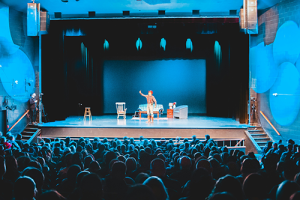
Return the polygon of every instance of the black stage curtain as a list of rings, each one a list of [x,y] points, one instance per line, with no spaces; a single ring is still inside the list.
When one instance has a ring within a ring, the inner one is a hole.
[[[49,35],[42,36],[42,89],[44,94],[43,101],[50,120],[62,120],[71,115],[83,115],[83,109],[86,105],[93,107],[93,115],[103,115],[103,73],[102,64],[103,60],[151,60],[184,59],[206,59],[207,116],[227,117],[237,119],[243,123],[247,123],[247,109],[249,86],[248,88],[249,78],[248,53],[249,49],[248,36],[240,32],[238,24],[220,24],[208,25],[188,23],[165,23],[157,23],[157,29],[148,29],[147,21],[127,20],[126,24],[123,20],[108,21],[102,20],[79,20],[75,21],[51,21]],[[157,42],[163,36],[167,41],[167,48],[164,52]],[[187,38],[191,38],[193,45],[193,53],[186,49],[185,43]],[[143,41],[143,47],[141,51],[136,51],[135,42],[138,37]],[[215,46],[217,40],[221,46],[222,58],[215,55]],[[104,39],[109,40],[109,51],[103,51],[103,43]]]

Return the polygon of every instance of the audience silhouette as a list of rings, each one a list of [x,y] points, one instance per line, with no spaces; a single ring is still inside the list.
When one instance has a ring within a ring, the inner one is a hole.
[[[0,200],[108,200],[258,200],[300,200],[300,154],[299,147],[293,140],[288,140],[286,145],[281,142],[275,143],[269,142],[260,154],[247,153],[228,147],[219,147],[208,134],[203,141],[195,136],[190,139],[168,139],[164,138],[157,140],[141,137],[136,141],[132,138],[125,137],[121,139],[116,138],[111,140],[104,138],[80,138],[76,140],[69,137],[62,139],[57,138],[53,140],[46,138],[36,143],[30,144],[22,141],[22,135],[18,134],[15,141],[13,136],[9,133],[7,141],[5,136],[1,136],[0,175]]]

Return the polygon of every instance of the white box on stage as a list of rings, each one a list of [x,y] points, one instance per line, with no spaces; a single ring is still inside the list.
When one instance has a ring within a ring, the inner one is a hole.
[[[40,4],[38,3],[28,3],[27,6],[27,36],[37,36],[39,35],[40,27]]]

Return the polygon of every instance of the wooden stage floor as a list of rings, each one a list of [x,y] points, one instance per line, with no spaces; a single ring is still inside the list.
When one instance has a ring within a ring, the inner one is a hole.
[[[73,137],[105,137],[112,138],[114,137],[121,138],[125,136],[137,138],[142,135],[148,138],[175,138],[179,136],[183,138],[189,138],[193,135],[195,135],[199,138],[204,138],[207,133],[214,138],[245,138],[245,130],[250,126],[248,125],[242,124],[230,118],[224,118],[201,116],[191,116],[187,119],[168,119],[163,117],[158,119],[156,117],[153,123],[148,124],[146,118],[138,119],[133,119],[131,115],[124,119],[117,119],[116,115],[106,115],[104,116],[93,116],[92,121],[84,121],[82,117],[68,117],[66,120],[39,124],[39,126],[42,130],[42,137],[64,137],[68,136]]]
[[[124,120],[121,116],[118,120],[116,115],[106,115],[104,116],[93,116],[90,122],[87,118],[86,122],[82,117],[78,117],[74,116],[66,118],[66,120],[39,124],[39,127],[52,127],[85,128],[127,128],[156,129],[196,129],[211,128],[215,129],[222,128],[247,128],[250,126],[245,124],[241,124],[237,121],[230,118],[225,118],[202,116],[191,116],[187,119],[172,119],[174,118],[169,119],[165,117],[155,118],[153,123],[147,123],[147,118],[138,119],[140,118],[132,118],[132,116],[128,116]]]

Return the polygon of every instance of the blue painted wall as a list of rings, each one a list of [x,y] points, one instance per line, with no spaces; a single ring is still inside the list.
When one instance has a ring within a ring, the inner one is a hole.
[[[104,61],[103,76],[104,92],[104,113],[116,113],[116,109],[115,102],[125,102],[128,109],[127,113],[134,113],[140,104],[147,103],[145,98],[138,93],[140,89],[145,95],[149,90],[153,91],[158,104],[163,104],[166,114],[166,110],[170,102],[177,102],[177,105],[189,105],[189,114],[193,113],[202,114],[206,113],[206,61],[203,59],[199,59],[195,60],[167,60],[145,61],[132,61],[110,60]]]
[[[300,9],[299,11],[300,1],[294,0],[286,0],[277,4],[269,9],[265,10],[259,14],[258,22],[259,26],[259,34],[250,36],[250,64],[251,80],[250,85],[252,89],[252,96],[256,96],[258,100],[258,111],[262,111],[269,119],[282,136],[278,136],[272,128],[263,117],[259,114],[261,124],[272,136],[276,140],[281,139],[285,142],[287,139],[292,138],[299,144],[300,138],[299,132],[300,126],[300,47]]]
[[[0,72],[0,109],[2,109],[2,105],[4,98],[7,98],[9,106],[16,105],[17,109],[13,111],[8,109],[7,113],[8,125],[11,126],[20,118],[28,108],[28,104],[27,100],[30,98],[29,94],[38,91],[38,66],[38,37],[26,37],[27,19],[26,14],[13,10],[4,4],[0,3],[0,19],[1,21],[0,26],[1,30],[0,37],[0,63],[1,67]],[[11,131],[15,133],[21,132],[27,123],[27,119],[25,118]]]

